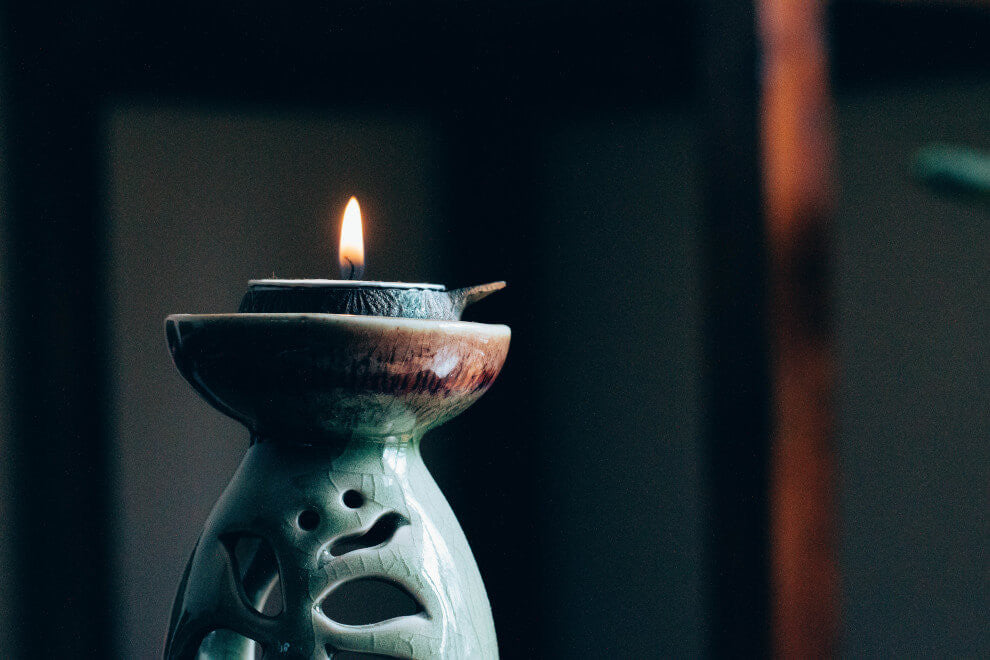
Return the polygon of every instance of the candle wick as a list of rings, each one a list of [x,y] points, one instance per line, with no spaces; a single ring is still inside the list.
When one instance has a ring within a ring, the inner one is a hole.
[[[348,264],[349,270],[345,278],[345,279],[350,280],[354,278],[355,267],[353,263],[350,258],[345,256],[344,259]]]

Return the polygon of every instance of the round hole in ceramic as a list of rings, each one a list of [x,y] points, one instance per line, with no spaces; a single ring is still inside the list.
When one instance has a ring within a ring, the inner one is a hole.
[[[343,504],[349,508],[356,509],[364,505],[364,496],[357,490],[350,489],[344,492],[342,496]]]
[[[319,513],[313,510],[304,510],[299,515],[297,519],[297,523],[300,528],[305,531],[311,531],[317,528],[320,523],[320,517]]]

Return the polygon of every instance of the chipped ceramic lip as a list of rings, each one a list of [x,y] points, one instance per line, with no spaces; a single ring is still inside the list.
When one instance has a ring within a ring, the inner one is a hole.
[[[180,314],[173,314],[166,317],[166,322],[207,322],[224,320],[246,324],[301,321],[346,327],[356,326],[373,330],[382,330],[399,329],[427,333],[440,331],[446,334],[480,334],[492,337],[511,337],[511,328],[506,325],[462,321],[342,314],[318,313],[246,313]]]

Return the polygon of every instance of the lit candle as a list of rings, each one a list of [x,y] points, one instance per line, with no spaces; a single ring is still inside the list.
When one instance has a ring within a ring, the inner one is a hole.
[[[326,313],[447,320],[458,320],[466,306],[504,287],[504,281],[447,291],[443,284],[371,281],[362,280],[365,264],[362,222],[360,207],[356,198],[351,197],[344,211],[340,235],[338,259],[342,279],[270,279],[252,280],[239,308],[241,313]]]

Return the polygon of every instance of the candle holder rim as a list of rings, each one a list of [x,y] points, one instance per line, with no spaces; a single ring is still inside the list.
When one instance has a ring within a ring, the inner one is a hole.
[[[249,288],[256,289],[319,288],[323,287],[344,288],[376,288],[409,289],[443,291],[447,290],[445,285],[433,283],[415,283],[396,281],[392,282],[384,281],[353,280],[315,279],[278,279],[266,278],[264,279],[252,279],[248,281]]]
[[[438,330],[484,332],[493,336],[511,336],[511,329],[508,325],[456,320],[431,319],[309,312],[275,313],[239,312],[235,313],[187,313],[171,314],[166,317],[165,322],[205,322],[226,320],[250,323],[265,323],[275,321],[306,321],[384,329],[393,328],[403,328],[409,330],[433,331]]]

